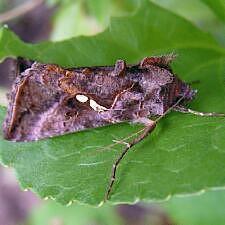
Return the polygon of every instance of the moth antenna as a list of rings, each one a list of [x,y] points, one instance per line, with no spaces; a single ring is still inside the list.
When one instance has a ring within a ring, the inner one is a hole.
[[[197,111],[187,108],[186,108],[182,106],[176,106],[174,109],[174,111],[177,111],[183,113],[192,114],[200,116],[215,117],[225,117],[225,114],[224,113],[208,112],[201,112]]]

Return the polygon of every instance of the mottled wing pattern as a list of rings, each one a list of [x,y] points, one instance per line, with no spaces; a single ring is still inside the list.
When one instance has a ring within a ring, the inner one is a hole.
[[[174,57],[170,56],[154,57],[145,57],[139,64],[133,65],[128,65],[122,60],[118,60],[114,66],[88,67],[82,68],[64,69],[58,66],[35,63],[30,68],[25,70],[16,80],[13,86],[10,96],[10,102],[6,118],[3,127],[4,135],[6,139],[16,141],[31,141],[73,132],[86,129],[124,121],[135,121],[140,118],[146,118],[150,116],[157,116],[161,115],[183,95],[184,90],[189,91],[189,86],[183,82],[173,74],[169,65],[168,65]],[[186,101],[191,100],[187,98]]]

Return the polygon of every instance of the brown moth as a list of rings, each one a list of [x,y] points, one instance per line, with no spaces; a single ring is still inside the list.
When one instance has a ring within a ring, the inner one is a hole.
[[[114,66],[88,67],[64,69],[56,65],[41,64],[36,62],[17,77],[12,89],[7,115],[3,127],[4,138],[11,141],[35,141],[41,139],[78,131],[89,128],[93,128],[126,121],[145,124],[145,127],[142,131],[139,136],[129,143],[122,141],[119,143],[124,143],[126,147],[113,166],[111,180],[106,193],[106,199],[109,197],[116,175],[117,166],[130,148],[143,139],[155,128],[156,122],[171,110],[180,111],[186,113],[192,113],[204,116],[225,116],[221,114],[196,112],[185,107],[186,103],[191,101],[197,92],[173,74],[169,64],[174,59],[174,55],[168,55],[159,57],[146,57],[140,63],[133,65],[128,65],[122,60],[118,60]],[[158,118],[155,120],[150,120],[154,117]]]

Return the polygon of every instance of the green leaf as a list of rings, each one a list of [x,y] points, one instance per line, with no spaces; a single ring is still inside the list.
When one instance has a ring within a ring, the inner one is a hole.
[[[97,33],[103,30],[109,23],[111,16],[123,16],[134,10],[137,6],[140,0],[125,0],[121,1],[109,0],[83,0],[75,1],[67,0],[60,3],[54,16],[53,23],[53,28],[51,38],[51,40],[57,41],[81,35],[92,35]]]
[[[88,0],[85,2],[90,13],[91,14],[96,17],[96,18],[103,26],[108,25],[110,16],[111,16],[111,11],[113,7],[112,6],[112,0],[99,0],[91,1],[93,0]]]
[[[110,17],[113,16],[122,16],[126,14],[134,11],[134,9],[138,7],[140,0],[124,0],[120,1],[116,0],[94,0],[96,1],[89,0],[85,1],[85,2],[91,14],[95,16],[98,20],[100,22],[104,25],[108,25]]]
[[[122,221],[117,214],[115,207],[110,207],[109,205],[105,205],[99,208],[95,208],[88,206],[75,204],[69,207],[65,207],[58,204],[52,201],[45,202],[45,204],[33,211],[30,217],[29,222],[30,225],[56,224],[75,225],[73,224],[80,225],[94,224],[103,225],[113,225],[117,224],[118,225],[123,224]],[[58,223],[55,222],[58,221]]]
[[[209,6],[222,21],[225,22],[225,1],[223,0],[213,0],[215,1],[207,0],[200,0]]]
[[[204,193],[204,194],[185,197],[174,197],[166,202],[161,204],[161,205],[169,215],[174,222],[174,224],[191,225],[198,225],[202,224],[206,225],[210,225],[214,224],[219,225],[223,225],[225,218],[225,194],[224,190],[218,190],[216,191],[212,191]]]
[[[81,1],[74,1],[67,4],[64,4],[60,6],[55,16],[54,17],[54,22],[53,31],[51,35],[51,39],[55,41],[57,41],[76,36],[83,35],[83,34],[88,35],[94,34],[100,30],[101,28],[98,24],[95,18],[93,17],[88,16],[84,9],[84,6]]]
[[[224,225],[225,213],[225,194],[224,190],[219,190],[215,191],[211,191],[204,193],[199,193],[195,195],[185,196],[177,196],[173,197],[167,201],[160,203],[146,204],[142,206],[145,212],[139,220],[145,222],[144,224],[156,224],[155,221],[162,221],[164,213],[168,219],[174,223],[172,224],[193,225],[198,225],[202,224],[206,225],[210,225],[214,224],[219,225]],[[67,225],[73,225],[76,220],[76,225],[95,224],[104,224],[108,225],[113,224],[122,224],[121,218],[120,218],[115,206],[105,205],[99,208],[95,208],[88,206],[75,204],[69,207],[64,207],[52,201],[46,201],[32,212],[29,221],[29,225],[35,225],[50,224],[54,221],[59,221]],[[127,209],[131,212],[133,208]]]
[[[25,44],[19,40],[16,36],[5,27],[0,30],[1,43],[0,50],[0,58],[11,56],[21,56],[34,59],[40,61],[57,64],[68,67],[73,66],[99,65],[106,64],[113,64],[117,58],[121,58],[125,59],[129,62],[134,62],[147,55],[152,54],[162,54],[166,52],[177,51],[182,48],[215,48],[215,51],[222,54],[223,52],[211,36],[199,30],[185,20],[174,15],[148,2],[147,8],[142,7],[136,15],[122,19],[118,18],[114,18],[108,30],[98,35],[91,37],[86,37],[82,36],[59,42],[46,42],[34,45],[29,44]],[[170,33],[163,30],[166,26],[170,28]],[[157,18],[161,16],[163,18]]]
[[[33,45],[23,43],[11,32],[5,27],[0,32],[0,57],[15,56],[21,56],[44,62],[55,63],[69,67],[79,66],[108,65],[112,64],[119,58],[125,59],[129,63],[137,62],[145,56],[175,52],[180,55],[173,65],[174,72],[188,82],[200,80],[199,84],[192,85],[199,91],[196,100],[191,103],[191,108],[204,111],[225,111],[225,86],[224,82],[225,64],[225,50],[208,34],[200,30],[187,21],[176,15],[145,0],[142,6],[134,16],[113,19],[109,29],[102,33],[92,37],[79,37],[60,42],[49,42]],[[225,182],[225,141],[224,136],[225,118],[206,118],[176,113],[171,113],[160,122],[155,131],[141,143],[131,150],[119,167],[117,179],[111,195],[110,201],[114,203],[125,202],[133,202],[139,199],[144,200],[164,199],[171,195],[183,193],[192,193],[206,188],[224,186]],[[123,123],[101,128],[84,131],[31,143],[13,143],[0,139],[0,157],[3,164],[13,166],[16,170],[18,178],[23,188],[31,188],[43,198],[49,196],[64,204],[68,203],[73,200],[95,205],[99,204],[103,200],[110,177],[112,165],[124,146],[117,146],[107,150],[101,150],[105,146],[110,145],[114,139],[118,140],[140,129],[140,127]],[[1,109],[0,122],[4,119],[5,111]]]
[[[209,24],[210,20],[214,19],[213,14],[209,8],[200,0],[191,0],[187,1],[173,0],[151,0],[152,2],[165,8],[191,21],[197,25],[204,25],[204,21],[206,20]]]
[[[225,41],[224,37],[225,27],[223,23],[222,24],[223,18],[220,22],[218,19],[218,14],[219,14],[223,13],[225,17],[225,11],[223,6],[225,3],[223,0],[220,4],[220,0],[213,1],[209,0],[190,0],[186,1],[174,0],[150,0],[156,4],[161,6],[187,19],[192,22],[198,27],[212,34],[219,42],[225,46]]]

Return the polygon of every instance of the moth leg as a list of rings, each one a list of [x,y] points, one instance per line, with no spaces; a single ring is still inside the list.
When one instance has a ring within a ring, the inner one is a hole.
[[[129,144],[122,152],[113,165],[112,169],[112,173],[109,185],[106,192],[105,197],[105,201],[110,198],[109,197],[109,196],[112,190],[112,188],[116,178],[116,172],[119,164],[129,150],[130,149],[135,145],[141,141],[146,137],[153,131],[156,126],[157,122],[167,115],[171,110],[177,107],[180,102],[184,99],[185,95],[184,95],[173,105],[168,109],[160,116],[154,121],[147,118],[139,118],[133,121],[134,122],[136,122],[144,124],[145,126],[142,133],[136,138],[132,140]]]
[[[126,67],[126,62],[123,60],[117,60],[114,68],[113,73],[115,76],[123,76],[125,75]]]
[[[177,111],[183,113],[188,113],[200,116],[216,117],[224,117],[225,115],[224,113],[220,113],[210,112],[209,113],[205,112],[200,112],[192,110],[193,109],[186,108],[182,106],[176,106],[175,108],[174,106],[174,111]]]
[[[130,149],[135,145],[141,141],[146,137],[153,131],[156,126],[156,122],[152,120],[150,120],[146,118],[142,118],[135,121],[138,122],[143,123],[145,124],[145,128],[141,134],[136,138],[134,139],[129,143],[127,143],[125,148],[115,162],[112,167],[112,172],[110,180],[106,193],[105,197],[105,201],[109,199],[109,196],[112,190],[116,177],[116,175],[117,169],[121,161],[125,156]]]
[[[130,144],[127,142],[119,140],[114,140],[112,141],[118,144],[121,144],[127,146],[129,148],[130,148]]]
[[[144,58],[140,63],[140,67],[143,68],[149,68],[147,67],[153,65],[160,66],[168,67],[171,62],[176,58],[176,55],[172,53],[171,54],[163,56],[147,57]]]

